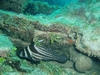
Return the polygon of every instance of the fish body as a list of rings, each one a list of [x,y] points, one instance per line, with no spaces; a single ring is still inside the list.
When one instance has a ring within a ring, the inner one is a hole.
[[[33,61],[38,62],[42,60],[45,61],[56,61],[60,63],[65,63],[67,60],[67,58],[65,54],[60,55],[60,56],[54,51],[48,50],[44,48],[40,47],[37,47],[35,43],[34,45],[34,42],[28,46],[23,50],[20,52],[19,56],[22,58],[28,59]]]

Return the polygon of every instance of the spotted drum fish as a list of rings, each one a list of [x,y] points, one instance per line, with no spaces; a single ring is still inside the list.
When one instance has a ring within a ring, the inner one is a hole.
[[[67,60],[67,58],[65,54],[60,55],[56,52],[51,50],[47,50],[47,49],[41,47],[37,47],[35,43],[34,45],[34,42],[32,43],[23,50],[20,52],[19,56],[22,58],[28,59],[33,61],[38,62],[42,60],[45,61],[55,61],[61,63],[65,63]]]

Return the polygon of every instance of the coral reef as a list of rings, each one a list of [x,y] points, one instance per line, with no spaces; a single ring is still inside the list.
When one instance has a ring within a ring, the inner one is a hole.
[[[14,47],[13,44],[8,37],[2,34],[0,36],[0,56],[3,57],[7,57],[7,56],[11,50],[13,50]]]
[[[94,31],[90,31],[92,32],[88,33],[92,35],[89,35],[85,33],[83,36],[79,35],[77,36],[79,36],[77,40],[76,39],[76,44],[75,44],[77,49],[86,54],[88,54],[88,56],[92,56],[95,57],[100,58],[100,53],[99,48],[100,50],[100,44],[98,43],[100,43],[99,39],[100,41],[99,37],[100,37],[96,31],[97,35],[93,34],[95,33],[95,29]],[[87,38],[86,39],[86,37],[87,37]]]
[[[97,57],[95,58],[100,58],[99,54],[100,52],[100,44],[99,40],[100,34],[98,30],[100,29],[99,26],[99,17],[100,13],[98,13],[100,10],[98,7],[100,6],[99,4],[100,2],[94,1],[96,2],[92,2],[92,0],[91,1],[88,6],[87,4],[84,5],[79,5],[81,4],[77,5],[75,4],[74,6],[73,4],[71,8],[70,5],[66,7],[71,9],[68,10],[68,12],[72,14],[73,12],[73,16],[77,17],[75,16],[77,16],[81,18],[82,21],[83,19],[84,23],[81,21],[81,23],[73,26],[74,27],[79,28],[77,29],[73,28],[71,33],[68,35],[72,35],[70,36],[74,38],[75,37],[77,38],[73,40],[75,40],[75,45],[77,49],[83,53],[87,54],[88,56]],[[73,33],[76,33],[76,35],[73,35]],[[77,8],[74,8],[75,7]],[[77,26],[78,25],[80,26]]]
[[[31,0],[16,0],[18,1],[14,0],[0,0],[0,9],[12,11],[19,13],[23,12],[26,6],[29,2]]]
[[[4,34],[9,37],[14,44],[17,48],[18,50],[22,50],[25,47],[30,44],[30,42],[34,40],[36,43],[38,40],[42,40],[44,41],[38,44],[41,44],[43,48],[53,50],[60,53],[60,54],[65,53],[68,59],[71,63],[72,64],[70,64],[67,62],[65,63],[63,67],[66,71],[66,74],[72,75],[74,74],[78,75],[83,74],[83,75],[95,74],[95,71],[98,72],[99,74],[99,70],[98,68],[100,66],[94,66],[98,64],[97,63],[94,65],[94,61],[97,61],[97,57],[98,59],[99,57],[98,61],[100,61],[100,25],[99,27],[100,15],[99,10],[100,2],[96,3],[95,1],[94,3],[87,5],[82,4],[77,4],[73,5],[73,4],[63,7],[63,9],[60,9],[47,16],[42,14],[34,15],[36,16],[28,15],[18,14],[10,12],[7,12],[0,10],[0,33]],[[62,69],[60,66],[60,69],[53,64],[53,66],[51,63],[47,62],[40,62],[38,65],[32,64],[27,61],[23,59],[19,59],[17,55],[13,56],[12,55],[7,58],[8,61],[5,61],[6,60],[1,58],[1,62],[4,64],[2,68],[0,68],[1,73],[7,71],[6,73],[9,72],[14,72],[20,73],[18,72],[23,70],[28,71],[30,72],[26,72],[22,73],[22,71],[21,74],[25,74],[26,73],[30,75],[37,72],[38,71],[40,71],[39,74],[54,74],[63,75]],[[70,68],[66,67],[67,66],[66,63],[70,65],[71,65]],[[75,72],[83,72],[81,73],[75,74],[77,73]],[[93,60],[93,57],[95,57],[95,60]],[[15,58],[14,60],[13,58],[14,56]],[[95,69],[97,68],[98,70],[98,71]],[[53,69],[54,71],[50,70]],[[61,72],[62,74],[58,73]],[[5,63],[3,62],[6,62],[6,65]],[[8,59],[10,59],[11,57],[11,60]],[[10,68],[9,70],[7,69]],[[3,70],[6,69],[5,71]],[[45,71],[46,73],[43,72]],[[46,67],[46,71],[45,69]]]
[[[23,13],[36,15],[34,14],[51,14],[51,13],[59,8],[61,8],[55,5],[50,6],[48,3],[44,2],[36,1],[26,0],[22,1],[24,0],[17,0],[19,1],[13,0],[2,0],[4,1],[0,0],[0,9],[5,10],[12,11],[18,13]],[[48,10],[48,11],[47,12],[47,10]]]
[[[27,13],[35,15],[36,14],[47,14],[45,15],[51,14],[51,13],[61,7],[55,6],[51,6],[49,5],[45,2],[36,1],[34,2],[35,1],[29,3],[24,11],[24,13]],[[48,10],[48,11],[47,12],[47,10]]]
[[[5,16],[3,12],[1,15],[1,18],[0,19],[2,19],[0,23],[0,26],[1,30],[5,30],[3,31],[4,35],[5,33],[13,38],[19,39],[17,38],[19,38],[24,41],[28,41],[26,42],[31,41],[32,41],[32,39],[34,35],[34,25],[33,27],[32,22],[29,21],[24,18],[18,17],[16,15],[12,15],[14,16],[10,18],[11,15],[8,15],[6,12]]]
[[[18,57],[12,58],[14,57],[10,57],[10,58],[6,60],[3,64],[3,65],[0,65],[0,72],[1,75],[10,74],[16,74],[23,75],[21,74],[28,75],[34,75],[32,74],[39,75],[50,75],[48,74],[53,75],[65,75],[64,69],[63,69],[59,66],[55,64],[48,62],[44,62],[42,61],[37,65],[30,63],[29,62],[24,60],[25,61],[20,60]],[[2,66],[2,69],[1,67]]]

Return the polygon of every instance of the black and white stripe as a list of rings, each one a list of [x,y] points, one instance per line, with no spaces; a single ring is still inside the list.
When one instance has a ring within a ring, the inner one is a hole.
[[[41,47],[37,47],[36,45],[32,45],[32,44],[28,46],[23,50],[21,52],[19,55],[21,57],[30,59],[30,58],[34,60],[34,61],[47,60],[56,60],[56,56],[49,52],[49,54],[47,50]]]
[[[65,55],[57,56],[55,52],[52,52],[45,49],[41,47],[37,47],[35,43],[35,45],[33,44],[32,44],[28,46],[23,50],[21,52],[19,55],[20,57],[33,60],[34,61],[47,60],[45,61],[51,60],[59,62],[66,62],[66,60],[67,60]]]

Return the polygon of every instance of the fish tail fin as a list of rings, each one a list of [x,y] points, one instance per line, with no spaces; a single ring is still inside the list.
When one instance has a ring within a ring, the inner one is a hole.
[[[61,63],[65,63],[67,60],[67,56],[64,54],[63,54],[59,56],[58,55],[57,62]]]

